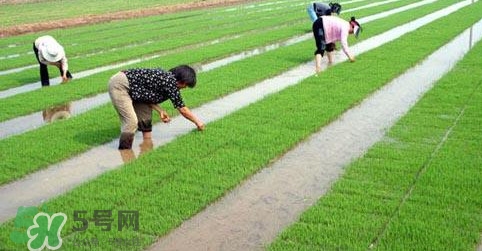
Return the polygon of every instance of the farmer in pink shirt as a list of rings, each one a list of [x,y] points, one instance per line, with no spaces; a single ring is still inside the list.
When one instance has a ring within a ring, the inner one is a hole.
[[[332,53],[335,48],[335,42],[340,41],[343,51],[351,62],[355,62],[355,58],[349,49],[348,42],[348,34],[354,34],[358,38],[359,33],[361,30],[361,26],[355,19],[355,17],[351,17],[349,22],[342,19],[336,16],[321,16],[313,23],[312,28],[317,48],[315,52],[316,72],[318,73],[321,69],[321,61],[325,51],[327,51],[328,59],[329,64],[333,63],[333,58]]]

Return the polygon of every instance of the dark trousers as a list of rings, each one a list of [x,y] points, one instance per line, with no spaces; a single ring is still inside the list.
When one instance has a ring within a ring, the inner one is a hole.
[[[324,52],[327,51],[329,52],[334,51],[335,47],[335,43],[328,43],[327,45],[325,38],[325,32],[323,26],[323,18],[319,18],[313,23],[312,28],[313,34],[315,39],[316,49],[313,55],[320,54],[322,55],[320,56],[324,56]]]
[[[41,85],[44,86],[48,86],[50,85],[49,80],[49,75],[47,67],[47,65],[40,62],[39,57],[38,50],[35,46],[35,44],[33,44],[33,50],[40,67],[40,71]],[[72,77],[71,73],[68,70],[66,74],[67,76],[67,78],[71,79]],[[58,67],[60,72],[61,77],[63,75],[63,71],[62,67]]]

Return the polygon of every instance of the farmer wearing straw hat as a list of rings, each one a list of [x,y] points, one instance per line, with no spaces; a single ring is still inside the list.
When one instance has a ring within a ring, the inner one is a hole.
[[[52,36],[47,35],[38,38],[34,41],[33,45],[33,49],[40,67],[40,71],[41,83],[42,86],[50,86],[49,75],[47,65],[54,65],[58,67],[62,78],[63,82],[66,82],[73,77],[68,70],[68,64],[64,49]]]
[[[362,29],[360,24],[356,21],[355,17],[351,17],[351,20],[348,22],[336,16],[322,16],[313,23],[312,28],[316,44],[315,57],[316,67],[315,71],[318,73],[321,69],[321,60],[324,55],[324,52],[327,51],[328,59],[329,64],[333,63],[333,57],[332,53],[335,48],[335,42],[339,41],[341,42],[342,50],[351,62],[355,62],[355,58],[349,49],[348,42],[348,35],[353,33],[357,39],[359,34]]]
[[[186,65],[181,65],[166,71],[159,69],[133,69],[121,71],[110,78],[109,83],[109,95],[121,121],[121,132],[118,149],[131,149],[134,138],[136,130],[142,131],[144,140],[151,138],[152,124],[152,110],[156,110],[164,123],[168,123],[170,119],[167,113],[158,105],[168,99],[169,99],[177,110],[187,119],[194,123],[199,130],[204,130],[204,125],[185,105],[180,94],[180,90],[186,87],[193,88],[196,84],[196,74],[193,68]]]
[[[308,4],[307,11],[309,16],[312,22],[316,21],[319,17],[324,16],[331,15],[334,13],[339,16],[341,9],[341,5],[338,3],[329,3],[329,4],[317,2],[314,2],[309,5]]]

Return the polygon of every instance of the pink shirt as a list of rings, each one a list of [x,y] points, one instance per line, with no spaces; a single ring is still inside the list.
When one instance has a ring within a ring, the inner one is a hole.
[[[346,21],[336,16],[322,16],[323,20],[323,26],[325,33],[325,39],[326,43],[333,43],[337,41],[340,41],[343,50],[346,55],[350,58],[350,52],[348,44],[348,38],[350,26],[349,22]]]

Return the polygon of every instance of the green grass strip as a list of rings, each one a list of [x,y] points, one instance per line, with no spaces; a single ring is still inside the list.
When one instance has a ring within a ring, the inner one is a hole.
[[[482,131],[480,127],[482,120],[482,73],[481,62],[482,44],[481,42],[446,76],[418,102],[416,106],[389,131],[384,140],[378,143],[362,158],[348,166],[344,175],[318,203],[304,213],[299,221],[283,232],[268,250],[367,250],[373,240],[378,240],[375,250],[473,250],[479,240],[482,227],[482,173],[480,169],[482,162]],[[414,188],[405,201],[403,200],[410,188]]]
[[[89,96],[106,91],[105,80],[109,78],[115,71],[108,71],[85,78],[76,80],[67,85],[55,86],[14,96],[0,100],[0,106],[4,107],[3,111],[0,115],[0,121],[4,121],[19,116],[42,110],[52,106],[61,104],[78,99],[85,96]],[[188,50],[182,53],[178,53],[139,64],[133,65],[130,67],[157,67],[161,65],[167,69],[180,63],[194,64],[208,60],[213,60],[228,54],[242,51],[250,48],[254,48],[287,38],[291,36],[299,35],[305,33],[306,25],[302,23],[297,23],[291,27],[286,27],[279,30],[267,31],[262,34],[256,34],[227,42],[204,47],[201,49]],[[380,33],[387,29],[422,16],[449,5],[450,1],[439,1],[432,5],[421,7],[409,13],[400,13],[394,16],[389,20],[384,19],[386,22],[371,22],[369,27],[365,30],[363,39]],[[357,16],[367,16],[362,12],[356,12]],[[299,55],[308,55],[311,53],[303,53]],[[310,45],[314,42],[309,41]]]
[[[156,236],[165,234],[218,198],[283,153],[295,146],[298,142],[339,116],[343,112],[423,58],[426,54],[434,50],[468,26],[478,20],[482,5],[478,4],[474,7],[466,8],[377,49],[359,56],[359,60],[356,64],[345,63],[329,69],[321,77],[312,77],[299,84],[267,98],[220,120],[209,124],[208,129],[202,133],[192,133],[179,138],[167,145],[152,151],[119,169],[107,173],[45,204],[50,212],[63,212],[72,217],[74,210],[86,210],[91,214],[93,210],[104,209],[121,210],[139,210],[141,231],[137,232],[124,231],[101,232],[98,227],[92,226],[85,232],[72,233],[73,222],[69,220],[63,230],[64,242],[66,250],[79,250],[73,246],[73,238],[97,237],[100,241],[100,246],[88,248],[92,250],[115,250],[107,241],[110,238],[124,238],[139,237],[143,247],[135,246],[127,250],[138,250],[150,244]],[[8,239],[8,234],[14,230],[13,222],[1,225],[0,232],[1,248],[7,250],[17,248]],[[415,39],[428,42],[420,44],[394,65],[392,57],[381,56],[396,54]],[[351,77],[347,78],[346,72],[350,72]],[[454,24],[449,30],[448,24]],[[460,20],[461,15],[466,18]],[[116,228],[115,221],[112,228]]]
[[[129,59],[138,58],[140,54],[146,56],[197,44],[200,41],[206,41],[219,39],[228,36],[233,36],[251,34],[256,33],[253,31],[261,32],[274,27],[278,29],[285,26],[295,21],[299,17],[296,12],[286,16],[284,20],[280,20],[270,15],[261,22],[255,22],[264,16],[259,13],[253,13],[256,15],[246,15],[234,18],[246,25],[240,26],[229,22],[227,26],[225,21],[216,19],[208,19],[203,15],[190,17],[186,18],[185,22],[192,22],[192,24],[183,24],[176,20],[177,24],[173,24],[163,29],[158,23],[152,23],[136,30],[131,32],[121,29],[116,31],[117,35],[112,39],[103,39],[92,25],[91,32],[80,36],[71,36],[64,41],[58,38],[64,45],[65,42],[68,56],[83,55],[101,50],[108,50],[103,53],[86,57],[84,56],[69,60],[69,66],[72,72],[77,72],[119,62],[127,61]],[[33,68],[19,72],[0,76],[1,89],[6,89],[24,84],[38,81],[38,68]],[[128,37],[139,39],[138,42],[145,43],[141,46],[129,47],[123,47],[118,50],[110,51],[105,46],[107,43],[111,47],[116,45],[121,41],[125,41],[125,34],[131,34]],[[5,66],[14,67],[19,64],[32,65],[36,63],[35,57],[31,55],[26,55],[23,57],[15,58],[7,63],[3,64]],[[27,51],[31,50],[33,38],[23,48]],[[144,37],[156,35],[151,44],[145,44],[151,39]],[[79,38],[81,41],[75,41],[68,42],[74,38]],[[184,27],[183,32],[179,32],[180,27]],[[68,29],[62,33],[69,34]],[[69,46],[70,43],[75,43],[75,46]],[[93,37],[97,37],[95,41],[91,41]],[[243,39],[251,39],[253,38],[247,37]],[[51,73],[57,73],[52,70]],[[111,33],[107,31],[103,33]],[[82,39],[87,41],[82,42]],[[205,32],[198,32],[202,30]]]
[[[63,44],[67,47],[69,56],[83,56],[87,53],[92,53],[105,50],[106,43],[112,47],[118,47],[125,46],[137,43],[154,42],[167,40],[171,40],[175,37],[183,37],[192,40],[199,36],[212,37],[211,31],[236,34],[242,31],[248,31],[260,26],[269,27],[270,22],[276,20],[279,24],[283,21],[288,21],[294,16],[298,16],[296,12],[289,12],[285,20],[279,20],[272,16],[273,12],[254,12],[241,14],[237,12],[231,13],[221,11],[215,16],[216,10],[204,10],[206,11],[188,12],[182,14],[166,15],[123,21],[119,21],[107,24],[94,25],[80,28],[60,29],[48,33],[55,36]],[[0,40],[1,43],[12,44],[16,46],[6,46],[0,50],[0,55],[5,56],[10,54],[21,53],[19,57],[6,60],[9,64],[1,66],[7,69],[15,67],[15,62],[26,64],[32,62],[24,60],[32,57],[24,53],[29,51],[33,40],[38,36],[45,33],[40,33],[14,37],[17,39],[8,39]],[[236,19],[246,24],[242,26],[237,25],[233,22],[226,22],[226,19]],[[203,29],[204,33],[198,31]]]
[[[146,17],[145,22],[128,28],[110,30],[105,26],[100,34],[98,26],[92,26],[86,34],[76,35],[78,29],[61,30],[58,39],[69,48],[68,56],[84,55],[106,49],[104,45],[109,44],[111,48],[117,46],[122,42],[124,46],[114,51],[106,51],[100,54],[87,57],[76,58],[69,61],[73,73],[131,59],[163,52],[167,52],[187,46],[194,46],[201,41],[206,41],[220,39],[230,36],[243,36],[237,41],[259,41],[259,44],[268,41],[277,41],[261,33],[269,31],[276,37],[286,32],[283,28],[287,26],[293,31],[296,26],[300,29],[283,37],[287,38],[301,34],[308,28],[306,14],[292,9],[276,9],[276,11],[286,12],[281,20],[274,14],[275,10],[261,12],[257,13],[232,16],[219,15],[215,18],[211,17],[213,12],[205,12],[178,20],[174,19],[164,21]],[[38,81],[38,68],[34,68],[20,72],[0,76],[0,90],[3,90]],[[24,56],[8,60],[3,66],[8,68],[35,64],[35,58],[24,53]],[[26,37],[18,37],[16,44],[21,40],[24,44],[13,48],[21,48],[25,51],[31,51],[33,38],[30,34],[25,42]],[[400,2],[364,11],[374,13],[414,1],[405,0]],[[152,41],[152,43],[134,47],[124,47],[132,43],[145,43],[145,41]],[[225,43],[233,43],[232,47],[236,50],[231,53],[239,52],[244,46],[236,46],[231,40]],[[193,48],[193,52],[205,49],[203,48]],[[52,69],[52,76],[56,76],[57,72]],[[237,22],[225,22],[230,19],[237,20]],[[134,21],[124,21],[126,26]],[[179,32],[179,27],[184,27],[183,32]],[[131,34],[126,39],[125,34]],[[92,37],[97,38],[92,42]],[[236,24],[242,22],[242,26]],[[161,24],[166,27],[159,27]]]
[[[105,143],[117,137],[119,132],[117,116],[110,103],[89,111],[89,112],[58,123],[54,123],[32,131],[5,139],[0,141],[0,156],[2,160],[0,167],[3,171],[0,177],[0,184],[4,183],[23,176],[26,174],[85,151],[94,146]],[[199,74],[199,84],[194,90],[186,90],[183,94],[186,103],[192,108],[208,101],[216,99],[228,93],[233,92],[276,75],[283,71],[307,61],[309,57],[300,57],[304,51],[309,50],[309,45],[287,47],[228,65],[217,70]],[[266,65],[272,66],[259,74],[250,74],[251,72],[261,68]],[[170,104],[163,105],[170,113],[174,113]],[[238,76],[235,78],[227,79],[223,76]],[[16,154],[23,149],[23,155]],[[106,80],[103,85],[107,85]]]
[[[400,142],[392,144],[391,148],[404,146],[404,142],[416,142],[422,144],[426,141],[426,137],[420,137],[418,128],[439,128],[447,125],[445,120],[452,122],[449,128],[448,137],[445,142],[441,142],[441,148],[430,156],[412,155],[420,158],[429,157],[418,176],[414,178],[414,190],[390,222],[378,245],[380,250],[397,250],[415,247],[419,249],[448,250],[473,250],[480,239],[480,232],[482,228],[482,173],[480,168],[482,164],[482,131],[480,125],[482,121],[482,75],[481,63],[482,43],[479,42],[477,46],[464,62],[460,64],[452,74],[439,83],[440,87],[436,88],[417,109],[413,110],[413,115],[401,122],[401,126],[388,136]],[[426,134],[434,138],[441,135]]]
[[[296,28],[286,27],[283,31],[279,30],[251,36],[251,38],[257,37],[260,40],[249,40],[246,42],[242,39],[238,39],[223,43],[206,46],[202,48],[188,50],[172,55],[165,56],[158,59],[129,66],[103,72],[84,78],[73,81],[66,85],[54,86],[16,95],[8,98],[0,99],[1,106],[6,108],[0,116],[0,121],[4,121],[18,116],[27,114],[44,109],[53,105],[60,104],[107,91],[106,80],[113,74],[120,69],[142,67],[146,66],[151,67],[157,67],[161,66],[166,69],[173,67],[181,62],[184,64],[195,64],[218,58],[228,54],[242,51],[249,47],[256,47],[263,43],[276,42],[287,37],[296,32]],[[35,103],[30,101],[35,99]]]
[[[54,123],[32,131],[5,139],[0,141],[0,156],[3,160],[0,164],[0,169],[5,170],[0,177],[0,185],[8,182],[82,152],[93,147],[110,141],[118,137],[118,120],[110,104],[59,123]],[[184,94],[188,106],[195,107],[206,102],[243,88],[280,73],[303,62],[310,60],[312,56],[311,52],[313,48],[312,41],[308,41],[295,45],[286,47],[231,64],[216,70],[199,74],[199,83],[204,83],[193,90]],[[75,93],[81,88],[73,85],[63,85],[58,88],[69,88],[71,95],[76,95],[80,98],[82,94]],[[98,85],[106,88],[106,80],[111,76],[103,73],[103,78],[97,83],[86,87],[93,88]],[[59,96],[50,88],[45,88],[40,90],[46,97]],[[391,20],[393,27],[402,23],[406,20],[395,17]],[[375,27],[366,32],[366,37],[383,31],[377,29]],[[36,97],[31,93],[30,100],[43,103],[43,97]],[[9,104],[13,108],[21,109],[26,103],[18,103],[17,105]],[[238,76],[235,78],[226,79],[226,76]],[[213,50],[220,50],[220,47],[213,47]],[[267,69],[261,72],[257,69]],[[21,155],[17,154],[19,152],[26,153]]]
[[[293,16],[305,24],[309,24],[306,13],[299,11],[303,9],[293,8],[292,4],[283,4],[278,3],[274,6],[267,5],[254,11],[243,12],[239,11],[227,11],[227,9],[213,9],[202,11],[194,11],[129,20],[120,21],[77,28],[63,29],[54,30],[49,32],[68,48],[69,57],[83,56],[87,54],[105,50],[108,43],[109,48],[125,46],[138,43],[142,44],[148,41],[157,43],[166,40],[171,40],[175,37],[183,37],[190,40],[202,34],[204,40],[212,36],[211,31],[238,35],[242,31],[251,31],[259,28],[272,29],[283,23],[291,23]],[[31,51],[32,41],[37,37],[45,33],[39,33],[0,39],[0,56],[6,57],[13,54],[20,54],[19,57],[4,59],[5,64],[0,66],[1,70],[33,64],[32,56],[25,53]],[[394,8],[402,4],[407,4],[414,1],[403,0],[395,4],[383,5],[384,8]],[[381,7],[369,9],[374,13],[380,12]],[[280,12],[285,13],[280,20],[276,14]],[[181,38],[177,43],[186,43]],[[226,22],[226,20],[237,20],[237,22]],[[160,43],[159,48],[167,49]],[[178,32],[182,26],[183,32]],[[243,22],[242,26],[236,24]]]

